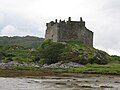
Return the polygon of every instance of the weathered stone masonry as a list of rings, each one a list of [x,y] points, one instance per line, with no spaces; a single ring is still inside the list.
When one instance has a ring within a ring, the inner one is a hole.
[[[46,24],[47,28],[45,36],[45,39],[51,39],[55,42],[59,42],[72,41],[79,41],[83,43],[88,45],[93,46],[93,32],[86,28],[85,25],[85,21],[82,20],[82,18],[80,18],[80,21],[71,21],[71,17],[69,17],[67,22],[63,21],[60,20],[58,23],[57,18],[54,23],[54,21],[50,21],[52,22]]]

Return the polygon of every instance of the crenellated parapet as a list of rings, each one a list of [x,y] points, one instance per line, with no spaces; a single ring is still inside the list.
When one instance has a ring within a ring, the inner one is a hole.
[[[51,22],[46,24],[47,27],[52,27],[53,25],[64,24],[71,24],[69,23],[73,24],[77,24],[81,26],[85,26],[85,21],[82,20],[82,17],[80,17],[80,21],[71,21],[71,16],[70,18],[69,16],[68,21],[63,20],[63,22],[60,18],[59,23],[57,19],[54,20],[56,21],[51,21]]]

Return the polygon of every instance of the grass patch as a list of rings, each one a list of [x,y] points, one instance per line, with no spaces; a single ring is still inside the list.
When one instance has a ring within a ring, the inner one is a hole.
[[[60,72],[73,73],[86,73],[89,74],[87,73],[94,74],[117,74],[115,75],[120,74],[120,64],[108,65],[100,65],[94,64],[92,65],[88,64],[90,65],[86,65],[86,67],[78,68],[74,68],[66,69],[61,71],[57,71]]]

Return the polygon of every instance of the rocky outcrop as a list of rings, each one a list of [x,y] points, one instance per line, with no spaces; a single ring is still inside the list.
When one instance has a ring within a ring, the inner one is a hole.
[[[13,67],[20,66],[29,66],[40,67],[40,69],[60,69],[73,68],[78,68],[83,67],[85,66],[77,63],[72,62],[66,63],[64,63],[60,62],[52,64],[49,65],[45,64],[41,67],[42,66],[34,63],[28,63],[30,64],[24,63],[23,64],[16,62],[12,61],[10,62],[4,63],[0,63],[0,68],[3,69],[16,69]]]
[[[3,69],[14,69],[15,66],[33,66],[38,67],[40,66],[34,63],[28,63],[30,64],[26,63],[20,63],[12,61],[10,62],[5,63],[1,62],[0,64],[0,68]]]
[[[83,67],[85,66],[77,63],[72,62],[66,63],[59,62],[57,63],[48,65],[46,64],[42,66],[42,69],[58,69],[59,68],[63,69],[68,68],[78,68]]]

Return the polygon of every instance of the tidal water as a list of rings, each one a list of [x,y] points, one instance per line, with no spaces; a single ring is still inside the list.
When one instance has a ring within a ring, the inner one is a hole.
[[[23,77],[10,78],[0,77],[0,90],[120,90],[120,77],[118,76],[104,76],[88,77],[63,77],[47,76],[44,76],[40,77],[36,77],[38,78],[34,77],[35,78],[31,77],[27,78]]]

